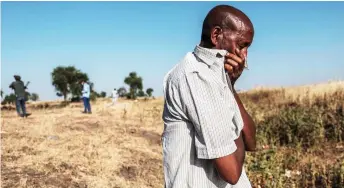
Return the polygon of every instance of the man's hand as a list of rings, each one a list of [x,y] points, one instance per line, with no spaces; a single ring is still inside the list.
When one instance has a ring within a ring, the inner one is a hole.
[[[245,59],[244,55],[240,55],[242,54],[237,48],[236,50],[236,54],[228,53],[225,57],[225,66],[224,64],[225,69],[229,74],[231,81],[231,82],[233,86],[236,81],[241,75],[245,67]]]

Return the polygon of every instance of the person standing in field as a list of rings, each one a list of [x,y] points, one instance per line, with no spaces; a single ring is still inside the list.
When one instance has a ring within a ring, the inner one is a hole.
[[[118,98],[118,94],[116,88],[112,91],[112,105],[115,105],[116,101],[117,103]]]
[[[92,112],[91,113],[90,97],[90,86],[87,82],[83,81],[82,80],[83,91],[82,89],[82,94],[84,106],[84,110],[83,113],[87,113],[91,114]]]
[[[113,89],[111,94],[112,102],[109,104],[105,106],[107,107],[114,106],[116,103],[118,99],[118,93],[116,88],[114,90]]]
[[[165,188],[250,188],[251,184],[245,172],[244,166],[245,152],[256,150],[256,131],[255,124],[245,109],[234,87],[237,80],[247,65],[247,51],[253,41],[254,31],[253,25],[248,17],[241,11],[231,6],[225,5],[220,5],[211,9],[204,20],[200,44],[196,46],[193,52],[187,53],[183,60],[167,73],[164,79],[164,109],[163,113],[164,129],[162,137],[163,153],[163,161]]]
[[[15,81],[11,83],[9,87],[14,90],[16,97],[16,109],[18,116],[22,117],[26,117],[30,115],[26,113],[26,91],[24,91],[28,88],[24,85],[24,83],[19,75],[14,75],[14,77]]]

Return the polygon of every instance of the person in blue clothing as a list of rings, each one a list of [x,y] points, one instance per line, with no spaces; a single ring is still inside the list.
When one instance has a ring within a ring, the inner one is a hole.
[[[18,116],[23,117],[27,117],[32,114],[26,112],[26,103],[25,105],[26,99],[26,93],[27,85],[24,85],[24,83],[19,75],[14,75],[15,81],[11,83],[9,87],[14,90],[16,98],[16,108]]]
[[[84,111],[81,113],[87,113],[91,114],[92,112],[91,113],[90,97],[90,85],[86,82],[84,80],[80,83],[83,85],[82,95],[84,106]]]

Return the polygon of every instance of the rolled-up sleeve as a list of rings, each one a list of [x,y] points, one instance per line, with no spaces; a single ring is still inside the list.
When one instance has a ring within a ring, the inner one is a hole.
[[[213,80],[203,77],[197,73],[193,73],[185,76],[185,80],[180,82],[180,88],[182,95],[181,99],[186,109],[189,119],[193,124],[195,128],[195,144],[197,157],[201,159],[211,159],[218,158],[229,155],[236,151],[237,148],[234,140],[238,138],[236,131],[237,129],[233,121],[233,117],[235,112],[233,106],[235,102],[234,98],[229,97],[227,85],[218,83]]]

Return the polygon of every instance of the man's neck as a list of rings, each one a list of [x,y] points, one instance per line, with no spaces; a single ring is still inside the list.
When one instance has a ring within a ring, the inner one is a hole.
[[[207,42],[201,41],[199,45],[200,47],[212,49],[216,49],[215,46]]]

